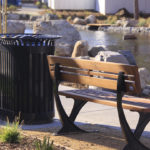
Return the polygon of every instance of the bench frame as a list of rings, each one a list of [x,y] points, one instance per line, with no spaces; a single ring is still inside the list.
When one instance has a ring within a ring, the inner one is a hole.
[[[126,92],[125,76],[124,72],[120,71],[118,76],[117,83],[116,98],[117,102],[117,106],[118,114],[122,130],[124,134],[127,144],[124,148],[124,150],[149,150],[149,148],[145,147],[139,140],[147,124],[149,123],[150,119],[150,112],[143,112],[137,111],[139,114],[139,120],[136,128],[134,134],[129,126],[124,113],[122,103],[122,99],[124,95]],[[60,64],[58,63],[56,63],[54,69],[53,83],[54,85],[54,95],[58,112],[59,114],[60,120],[62,124],[62,128],[59,130],[57,134],[64,134],[76,132],[86,132],[75,125],[74,122],[79,112],[82,108],[88,101],[88,100],[75,99],[74,97],[69,96],[69,98],[73,98],[74,100],[74,104],[70,115],[68,116],[64,109],[60,99],[59,94],[58,88],[61,81],[60,72]],[[56,56],[47,56],[49,65],[51,65],[51,61],[50,58]],[[50,69],[50,75],[51,73],[51,67]]]

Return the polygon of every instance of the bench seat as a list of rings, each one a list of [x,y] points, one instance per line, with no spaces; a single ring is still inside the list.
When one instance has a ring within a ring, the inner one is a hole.
[[[116,94],[112,92],[108,92],[103,90],[87,89],[77,89],[73,90],[59,91],[59,95],[61,95],[75,99],[83,100],[92,102],[101,104],[106,105],[117,107]],[[128,109],[133,111],[144,112],[150,112],[150,99],[142,98],[133,96],[125,95],[124,95],[122,99],[122,105],[124,109]]]

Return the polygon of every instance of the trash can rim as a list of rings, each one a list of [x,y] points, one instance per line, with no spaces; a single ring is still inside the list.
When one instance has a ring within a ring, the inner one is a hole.
[[[62,37],[63,36],[57,35],[43,34],[35,34],[23,33],[19,34],[21,33],[10,33],[8,34],[0,34],[0,39],[14,40],[23,39],[29,40],[33,39],[37,40],[36,39],[45,40],[48,39],[46,40],[51,39],[53,40],[54,39],[58,39]]]

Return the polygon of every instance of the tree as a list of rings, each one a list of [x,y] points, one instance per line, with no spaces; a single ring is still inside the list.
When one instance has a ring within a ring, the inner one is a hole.
[[[139,7],[138,0],[134,0],[134,18],[136,21],[139,17]]]

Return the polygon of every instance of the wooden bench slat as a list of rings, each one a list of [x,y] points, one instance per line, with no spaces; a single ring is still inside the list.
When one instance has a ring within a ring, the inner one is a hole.
[[[72,66],[72,68],[64,66],[60,66],[61,70],[64,71],[74,73],[76,73],[80,75],[80,74],[83,75],[96,76],[103,77],[107,78],[118,79],[118,74],[111,73],[101,72],[96,71],[92,70],[85,69],[73,68]],[[133,81],[135,77],[133,76],[135,75],[126,75],[125,73],[125,78],[126,80],[130,80]],[[54,66],[50,66],[51,69],[49,70],[54,71]]]
[[[70,68],[62,67],[60,68],[64,71],[75,73],[86,75],[93,76],[100,76],[109,78],[116,79],[118,78],[118,74],[113,74],[102,72],[98,72],[91,70],[82,70],[84,69],[80,70],[82,69]]]
[[[138,70],[137,66],[133,65],[130,65],[118,63],[105,62],[97,61],[93,61],[93,60],[91,61],[89,60],[72,58],[52,56],[48,56],[49,65],[50,64],[54,64],[58,63],[64,66],[74,67],[79,68],[93,70],[108,72],[119,73],[121,71],[122,71],[129,74],[129,72],[132,76],[136,70],[137,68]]]
[[[70,74],[63,72],[61,74],[61,80],[71,82],[83,84],[87,85],[91,85],[95,86],[109,89],[114,90],[118,89],[117,88],[117,80],[106,79],[100,78],[96,78],[92,77],[92,78],[88,76],[78,76],[75,74]]]
[[[102,104],[116,107],[117,102],[116,101],[116,95],[114,93],[110,92],[100,91],[90,89],[86,90],[88,89],[84,90],[75,90],[63,91],[59,91],[59,94],[67,97],[71,96],[71,98],[81,99],[83,100],[92,102]],[[130,96],[124,96],[123,99],[122,104],[123,102],[123,107],[124,109],[128,109],[133,111],[146,112],[150,112],[150,100],[142,98],[137,98]]]

